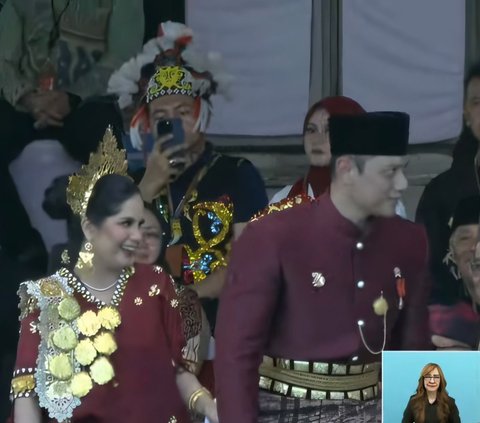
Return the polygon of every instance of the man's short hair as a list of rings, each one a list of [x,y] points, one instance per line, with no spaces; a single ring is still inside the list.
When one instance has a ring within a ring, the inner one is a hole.
[[[469,69],[465,78],[464,83],[464,90],[465,96],[469,83],[474,79],[480,79],[480,61],[478,61],[472,65]]]
[[[373,156],[363,155],[349,155],[348,157],[352,160],[359,171],[360,174],[363,173],[367,160]],[[330,163],[330,168],[331,180],[335,179],[336,175],[336,167],[337,161],[340,157],[344,157],[342,156],[336,155],[332,155],[332,157]]]

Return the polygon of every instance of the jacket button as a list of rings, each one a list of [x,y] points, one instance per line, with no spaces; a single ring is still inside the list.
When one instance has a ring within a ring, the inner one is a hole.
[[[362,280],[361,280],[357,282],[357,287],[361,289],[364,288],[365,284],[366,283]]]
[[[359,250],[363,250],[364,246],[365,245],[361,242],[357,242],[356,245],[356,249]]]

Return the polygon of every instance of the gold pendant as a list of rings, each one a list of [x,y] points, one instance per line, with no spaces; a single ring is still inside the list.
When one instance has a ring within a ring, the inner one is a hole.
[[[80,262],[78,266],[80,268],[86,267],[87,268],[91,268],[93,265],[92,261],[94,256],[94,254],[90,252],[79,252]]]
[[[182,236],[182,231],[181,224],[179,219],[173,219],[171,223],[172,237],[171,241],[170,241],[169,245],[174,245],[179,242]]]
[[[384,297],[383,296],[383,292],[382,292],[380,297],[376,299],[373,303],[373,309],[376,315],[381,316],[385,316],[389,308],[388,303]]]

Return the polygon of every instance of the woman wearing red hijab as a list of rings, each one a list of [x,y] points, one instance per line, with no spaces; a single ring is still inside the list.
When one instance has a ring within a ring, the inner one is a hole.
[[[310,166],[307,173],[292,185],[288,185],[274,195],[271,199],[270,204],[276,203],[285,199],[294,197],[300,195],[306,195],[312,198],[318,197],[328,189],[330,184],[330,161],[331,159],[328,120],[330,116],[341,115],[356,115],[366,113],[365,109],[357,102],[349,97],[341,96],[333,96],[324,98],[311,106],[306,115],[303,126],[304,147]],[[400,201],[397,205],[397,214],[403,217],[406,217],[405,208]]]

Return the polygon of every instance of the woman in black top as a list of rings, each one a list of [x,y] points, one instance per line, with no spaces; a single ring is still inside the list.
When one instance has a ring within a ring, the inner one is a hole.
[[[453,398],[449,397],[446,389],[447,383],[443,373],[439,365],[435,363],[428,363],[422,370],[419,379],[416,394],[411,397],[403,415],[402,423],[461,423],[458,409]]]

